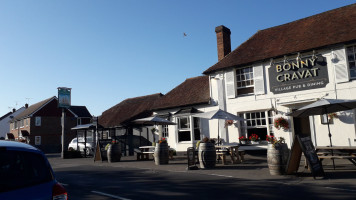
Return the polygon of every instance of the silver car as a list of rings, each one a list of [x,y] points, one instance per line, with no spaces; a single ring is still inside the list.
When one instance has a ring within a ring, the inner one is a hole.
[[[87,138],[87,142],[85,144],[84,138],[75,138],[69,143],[68,150],[72,150],[70,149],[81,151],[83,154],[84,152],[86,156],[93,155],[94,153],[94,148],[95,146],[92,138]]]

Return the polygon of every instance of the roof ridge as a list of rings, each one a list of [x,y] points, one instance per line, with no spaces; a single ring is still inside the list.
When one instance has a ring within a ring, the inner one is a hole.
[[[161,93],[155,93],[153,94],[140,96],[127,98],[122,101],[124,101],[128,100],[135,99],[143,98],[151,96],[159,95],[163,96],[163,94]]]
[[[299,19],[293,21],[278,25],[274,26],[264,29],[260,30],[261,31],[269,30],[275,28],[289,24],[296,23],[300,21],[306,20],[313,17],[320,15],[323,15],[331,12],[335,12],[337,10],[342,9],[346,7],[349,7],[356,6],[356,3],[348,5],[347,5],[340,7],[330,10],[325,11],[320,13],[315,13],[317,14],[312,15]]]

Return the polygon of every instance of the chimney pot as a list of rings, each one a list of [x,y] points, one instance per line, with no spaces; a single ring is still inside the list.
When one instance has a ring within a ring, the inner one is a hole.
[[[27,109],[29,105],[26,103],[25,106],[26,110]]]
[[[230,37],[231,33],[230,29],[222,25],[217,27],[216,26],[215,30],[217,38],[217,42],[218,58],[219,61],[225,57],[225,56],[231,52],[231,41]]]
[[[14,114],[16,111],[16,109],[14,107],[12,111]]]

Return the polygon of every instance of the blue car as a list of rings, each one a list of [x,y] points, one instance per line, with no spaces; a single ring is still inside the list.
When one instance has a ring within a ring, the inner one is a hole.
[[[67,200],[68,196],[65,189],[55,178],[54,173],[46,157],[43,152],[30,145],[19,142],[7,141],[0,141],[0,199],[9,200],[35,199],[38,200]]]

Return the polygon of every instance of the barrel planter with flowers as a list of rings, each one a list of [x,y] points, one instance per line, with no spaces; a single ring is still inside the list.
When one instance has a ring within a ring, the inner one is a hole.
[[[269,144],[268,143],[267,156],[267,161],[269,169],[271,175],[281,175],[285,174],[286,166],[288,161],[289,155],[289,150],[287,144],[283,143],[282,143],[280,139],[279,141],[275,140],[275,141]]]
[[[200,142],[199,147],[198,157],[200,166],[200,168],[205,169],[207,169],[214,168],[216,163],[216,156],[215,141],[211,140],[210,139],[206,137]]]
[[[160,139],[156,145],[154,153],[155,164],[157,165],[161,165],[168,164],[169,162],[169,149],[168,144],[165,138]]]

